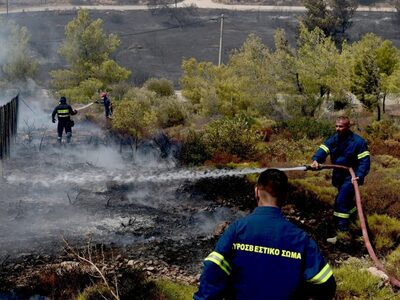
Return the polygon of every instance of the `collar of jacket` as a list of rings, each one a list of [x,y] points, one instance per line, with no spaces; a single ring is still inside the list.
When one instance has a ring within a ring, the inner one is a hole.
[[[271,215],[282,215],[281,210],[281,209],[277,207],[267,206],[258,206],[260,207],[256,207],[253,212],[254,214]]]

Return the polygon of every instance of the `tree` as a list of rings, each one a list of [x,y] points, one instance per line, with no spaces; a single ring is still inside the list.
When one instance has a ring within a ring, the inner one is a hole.
[[[119,131],[124,134],[128,134],[134,138],[136,148],[138,147],[138,143],[140,139],[146,136],[151,134],[154,130],[154,126],[157,122],[156,115],[152,110],[149,101],[144,101],[140,99],[124,99],[116,104],[114,110],[113,116],[112,123],[113,128]]]
[[[330,36],[335,41],[336,45],[340,47],[341,43],[346,39],[345,32],[351,25],[351,19],[358,5],[356,0],[331,0],[327,2],[323,0],[303,0],[303,3],[307,10],[306,14],[302,21],[308,30],[311,31],[317,27],[321,29],[326,36]]]
[[[394,83],[399,81],[398,78],[400,62],[399,50],[388,40],[384,41],[379,37],[371,33],[365,35],[360,41],[355,43],[347,50],[351,52],[352,62],[351,69],[352,81],[351,90],[369,110],[377,109],[377,120],[381,120],[381,101],[384,103],[388,92],[397,91]]]
[[[218,114],[217,101],[217,97],[214,83],[219,72],[218,67],[210,62],[198,62],[193,58],[189,59],[184,59],[182,63],[183,74],[180,80],[182,88],[182,95],[190,101],[193,105],[193,109],[195,113],[200,113],[206,115]]]
[[[108,57],[116,50],[120,42],[117,36],[113,34],[108,35],[103,32],[102,25],[102,20],[98,19],[94,21],[90,19],[88,11],[84,10],[79,10],[76,18],[67,24],[65,31],[66,39],[59,50],[60,55],[65,59],[69,68],[67,69],[52,71],[50,74],[52,78],[52,87],[59,93],[71,98],[72,100],[84,102],[94,96],[99,89],[106,89],[107,86],[121,82],[127,79],[131,72],[120,66],[113,60]]]
[[[339,47],[346,38],[346,31],[350,28],[352,24],[351,20],[358,6],[357,0],[330,0],[329,4],[331,11],[330,11],[332,27],[331,30],[330,35],[335,42]]]
[[[277,105],[275,94],[276,94],[276,85],[272,75],[271,62],[271,55],[268,49],[262,42],[260,38],[253,34],[250,34],[240,49],[236,50],[231,56],[225,70],[224,76],[217,86],[217,93],[223,102],[233,104],[233,115],[238,113],[241,110],[249,111],[257,115],[270,114],[274,112]]]
[[[3,45],[0,50],[0,78],[2,77],[9,82],[14,81],[25,81],[29,78],[34,77],[37,69],[37,61],[32,56],[29,50],[28,46],[30,39],[30,35],[26,27],[22,27],[17,25],[13,22],[2,20],[0,20],[0,39]]]
[[[291,95],[291,103],[289,103],[289,107],[294,114],[299,114],[306,116],[314,117],[321,107],[324,101],[329,100],[332,94],[336,96],[342,93],[342,88],[345,87],[341,84],[337,84],[342,80],[338,76],[338,63],[340,55],[331,38],[326,36],[321,29],[317,28],[309,32],[305,26],[301,23],[300,28],[300,35],[298,41],[298,48],[296,56],[294,60],[294,67],[296,72],[295,77],[291,76],[287,78],[295,80],[296,94]]]

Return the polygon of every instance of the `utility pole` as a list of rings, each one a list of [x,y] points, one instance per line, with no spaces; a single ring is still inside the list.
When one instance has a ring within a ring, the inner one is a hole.
[[[223,32],[224,18],[224,14],[221,14],[220,19],[221,19],[220,33],[219,51],[218,66],[220,66],[222,62],[222,56],[223,40]]]
[[[9,6],[9,0],[6,0],[6,15],[8,18]]]

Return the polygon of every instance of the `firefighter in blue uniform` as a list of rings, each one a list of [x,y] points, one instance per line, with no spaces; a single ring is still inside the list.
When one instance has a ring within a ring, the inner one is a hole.
[[[336,289],[336,283],[330,266],[324,259],[316,243],[303,231],[288,221],[281,213],[280,206],[285,197],[288,186],[287,176],[281,171],[274,169],[268,169],[260,174],[255,190],[258,207],[248,216],[238,220],[229,226],[219,240],[214,251],[207,256],[204,261],[204,270],[200,278],[199,290],[194,294],[194,300],[215,299],[277,300],[294,299],[307,299],[311,297],[315,299],[333,299]]]
[[[67,101],[65,97],[60,97],[59,104],[59,105],[55,107],[52,113],[52,122],[55,123],[56,121],[55,116],[57,115],[58,122],[57,129],[58,136],[57,140],[61,145],[63,132],[65,129],[67,139],[67,143],[71,143],[72,132],[72,128],[73,124],[71,119],[70,116],[73,115],[77,114],[77,110],[73,109],[68,103],[67,105]]]
[[[356,178],[352,178],[348,170],[334,169],[332,176],[332,184],[339,190],[335,200],[334,215],[336,223],[336,230],[346,232],[349,230],[350,218],[355,214],[356,210],[354,199],[355,193],[353,184],[353,180],[357,180],[358,184],[362,185],[365,177],[368,173],[370,169],[370,153],[366,141],[358,135],[354,133],[350,130],[350,121],[348,117],[342,116],[337,118],[336,123],[336,133],[325,141],[316,152],[312,158],[313,161],[311,167],[315,169],[319,169],[319,164],[324,162],[329,154],[332,163],[352,168],[356,174]],[[336,243],[337,237],[326,239],[331,243]]]

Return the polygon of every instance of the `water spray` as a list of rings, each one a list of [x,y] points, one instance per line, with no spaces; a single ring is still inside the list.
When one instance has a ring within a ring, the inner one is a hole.
[[[79,108],[76,108],[76,111],[79,111],[87,108],[94,104],[96,102],[92,102]]]

